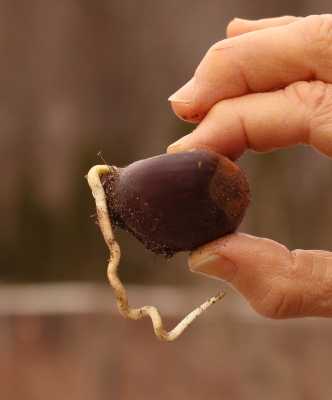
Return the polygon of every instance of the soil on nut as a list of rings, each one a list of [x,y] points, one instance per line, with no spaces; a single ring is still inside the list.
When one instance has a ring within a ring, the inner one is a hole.
[[[101,178],[107,200],[107,206],[113,228],[120,227],[136,237],[144,246],[147,250],[162,255],[168,259],[178,252],[183,251],[190,251],[206,243],[235,231],[238,227],[244,216],[250,201],[250,189],[248,181],[241,169],[227,158],[207,150],[192,150],[187,152],[173,153],[169,155],[163,155],[136,162],[126,168],[116,169]]]
[[[123,204],[124,203],[119,201],[116,195],[115,186],[119,179],[119,174],[122,169],[119,168],[102,177],[101,180],[107,199],[107,205],[111,223],[113,229],[118,228],[123,229],[138,239],[143,245],[147,251],[153,252],[157,255],[162,255],[165,259],[169,259],[177,253],[185,250],[184,249],[170,245],[160,244],[144,234],[135,231],[125,223],[126,215],[132,211]],[[142,231],[146,231],[147,226],[149,226],[149,222],[139,217],[136,217],[136,226]]]

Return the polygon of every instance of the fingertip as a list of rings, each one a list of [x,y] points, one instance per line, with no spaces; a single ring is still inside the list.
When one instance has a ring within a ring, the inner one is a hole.
[[[262,277],[266,277],[266,274],[271,272],[272,275],[276,272],[277,266],[289,262],[291,255],[288,249],[282,245],[269,239],[256,237],[242,233],[233,233],[203,246],[192,252],[189,256],[188,260],[190,269],[202,273],[222,279],[228,282],[234,281],[235,276],[237,277],[236,288],[238,289],[249,279],[255,277],[257,281]]]
[[[238,36],[244,33],[248,32],[250,25],[252,25],[252,21],[244,19],[238,18],[234,18],[228,25],[226,30],[226,34],[227,38]]]
[[[290,16],[286,15],[281,17],[273,18],[269,18],[257,20],[250,20],[238,18],[234,18],[229,24],[226,31],[227,37],[228,38],[234,37],[243,34],[263,29],[287,25],[291,23],[296,22],[302,19],[304,17],[300,17]]]
[[[167,149],[167,153],[174,153],[180,151],[187,150],[186,145],[189,142],[190,138],[190,134],[189,134],[185,136],[184,136],[177,141],[171,144]]]
[[[238,267],[234,262],[227,258],[223,256],[219,255],[213,255],[206,258],[203,257],[200,262],[198,261],[201,257],[197,257],[197,255],[188,259],[189,267],[191,271],[197,273],[217,279],[230,283],[234,280],[236,276],[238,271]]]
[[[183,121],[193,123],[198,123],[202,121],[206,114],[198,104],[194,102],[187,103],[185,102],[179,102],[171,101],[171,106],[176,116],[183,120]]]
[[[215,261],[222,262],[223,260],[219,258],[226,257],[231,261],[234,262],[230,254],[224,254],[224,251],[227,245],[232,246],[232,241],[237,241],[240,234],[238,233],[233,233],[220,238],[214,241],[208,243],[194,250],[189,254],[188,261],[190,269],[195,271],[205,264],[206,265],[211,261]],[[212,258],[216,256],[218,258]]]
[[[195,78],[193,78],[189,81],[177,91],[168,98],[171,103],[172,108],[176,115],[181,119],[188,122],[196,122],[200,121],[200,115],[195,111],[196,107],[194,94],[195,90]]]

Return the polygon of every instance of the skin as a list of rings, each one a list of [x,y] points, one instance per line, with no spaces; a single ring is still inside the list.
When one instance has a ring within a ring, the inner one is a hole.
[[[332,158],[332,14],[302,18],[285,17],[255,21],[233,20],[227,28],[227,39],[215,44],[208,52],[196,70],[194,78],[170,98],[174,112],[185,120],[200,123],[194,131],[169,147],[168,153],[196,148],[212,149],[234,160],[238,158],[248,149],[258,152],[266,152],[299,144],[310,145],[323,155]],[[276,319],[311,316],[332,317],[332,253],[326,251],[302,250],[290,251],[282,245],[270,240],[238,233],[234,233],[204,246],[191,253],[189,257],[189,265],[192,271],[223,280],[244,296],[255,310],[263,316]]]

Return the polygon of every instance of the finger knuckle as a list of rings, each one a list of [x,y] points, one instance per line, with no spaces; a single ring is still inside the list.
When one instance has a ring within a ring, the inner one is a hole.
[[[308,105],[313,116],[314,117],[318,117],[332,113],[332,86],[319,81],[314,81],[316,82],[311,82],[311,88],[308,99],[309,99]]]
[[[323,139],[325,135],[326,129],[329,130],[332,123],[332,86],[317,81],[312,85],[311,100],[309,103],[309,109],[308,115],[312,116],[308,118],[309,126],[308,132],[309,132],[307,140],[308,144],[312,144],[319,140]]]
[[[331,39],[332,27],[332,15],[327,14],[325,15],[317,16],[315,20],[315,26],[317,34],[318,39],[326,40],[327,38]]]
[[[311,86],[309,82],[303,81],[299,81],[301,82],[296,82],[286,87],[284,92],[286,97],[290,100],[293,105],[294,103],[297,107],[300,106],[306,106],[307,102],[310,97]]]
[[[287,318],[291,316],[291,310],[292,306],[290,305],[286,294],[284,293],[280,293],[278,297],[277,297],[272,305],[269,316],[267,316],[271,319],[275,319],[275,320],[279,319],[283,319]]]
[[[271,282],[269,288],[264,295],[254,299],[253,303],[256,311],[263,316],[274,320],[310,316],[331,316],[331,308],[332,278],[330,271],[332,253],[317,251],[295,250],[291,252],[292,259],[287,265],[284,275],[279,277]],[[267,286],[270,283],[264,282]]]
[[[312,81],[310,82],[296,82],[285,89],[285,94],[292,104],[297,106],[298,113],[301,113],[303,118],[301,143],[306,144],[311,144],[312,135],[316,130],[317,127],[332,121],[332,85],[319,81]]]
[[[310,306],[315,312],[315,305],[327,303],[331,305],[332,281],[331,269],[332,261],[332,253],[327,251],[317,250],[311,250],[307,251],[303,250],[296,250],[292,252],[295,257],[295,267],[298,272],[300,281],[302,281],[302,286],[306,286],[310,282],[310,287],[314,289],[310,297],[316,300],[311,302]]]
[[[256,306],[255,308],[258,313],[263,316],[270,319],[284,319],[289,318],[294,316],[294,301],[290,301],[289,297],[286,290],[285,291],[282,284],[280,288],[278,284],[278,290],[271,289],[261,300]],[[296,303],[297,305],[302,302],[299,298]]]
[[[302,34],[303,38],[311,44],[315,44],[323,42],[324,43],[331,43],[332,39],[332,14],[325,14],[323,15],[317,15],[308,17],[302,20],[303,24],[299,25],[303,27]]]

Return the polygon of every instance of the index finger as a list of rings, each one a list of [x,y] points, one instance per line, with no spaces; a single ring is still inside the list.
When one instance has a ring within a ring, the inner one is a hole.
[[[261,30],[226,39],[212,46],[198,67],[192,80],[177,92],[169,98],[175,112],[180,118],[193,122],[200,122],[213,105],[224,99],[236,97],[255,92],[267,92],[290,84],[297,81],[321,80],[326,83],[332,83],[332,15],[323,15],[321,16],[311,16],[290,24]]]

